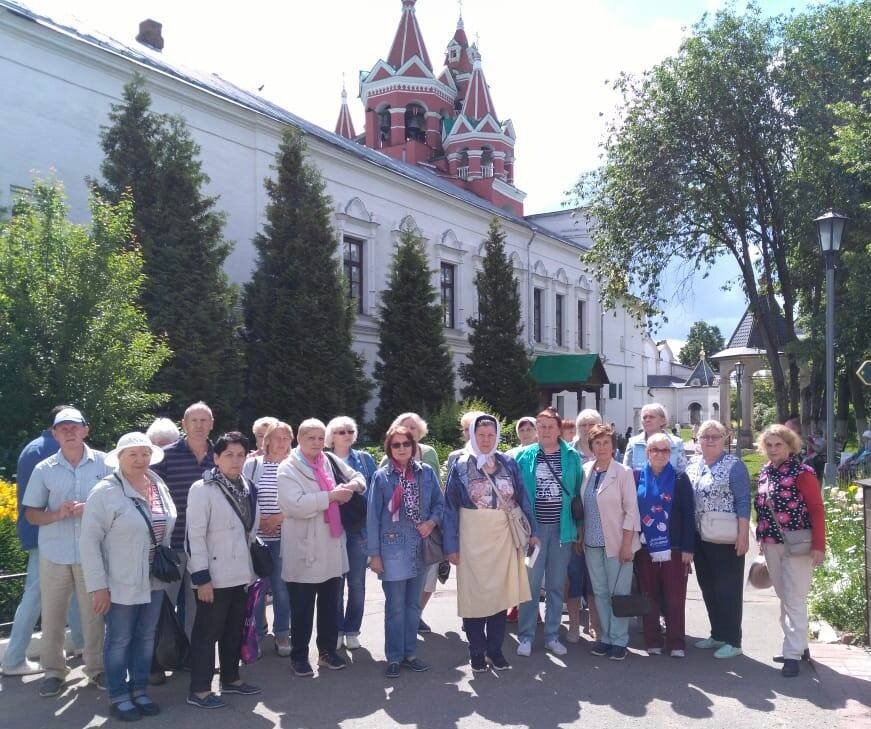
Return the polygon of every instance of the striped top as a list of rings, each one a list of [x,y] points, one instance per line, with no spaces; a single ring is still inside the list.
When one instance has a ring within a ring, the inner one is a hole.
[[[260,466],[256,486],[261,519],[281,513],[277,500],[277,470],[280,463],[268,461],[264,458]],[[258,528],[257,536],[266,541],[280,541],[280,524],[278,531],[267,535]]]
[[[149,479],[149,506],[152,528],[157,544],[162,544],[165,535],[167,518],[165,508],[159,495],[156,484]],[[149,552],[149,564],[153,561],[155,549],[155,544],[152,543]]]
[[[214,467],[212,443],[208,443],[208,450],[202,461],[198,463],[185,438],[164,447],[164,460],[153,466],[153,470],[162,478],[169,491],[177,510],[177,518],[171,540],[171,548],[178,550],[183,549],[186,529],[186,514],[188,493],[193,483],[202,479],[204,473]]]
[[[549,455],[540,450],[536,459],[535,517],[540,524],[559,524],[562,505],[562,490],[558,481],[554,476],[562,477],[561,456],[561,450],[555,452]]]

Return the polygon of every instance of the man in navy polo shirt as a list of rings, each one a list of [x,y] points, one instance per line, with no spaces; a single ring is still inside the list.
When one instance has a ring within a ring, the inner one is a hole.
[[[17,529],[22,550],[28,553],[27,573],[24,590],[16,611],[7,649],[3,658],[2,675],[28,675],[42,672],[41,666],[26,659],[26,652],[41,611],[41,598],[39,579],[38,527],[29,523],[26,519],[22,502],[27,484],[36,465],[58,451],[59,446],[50,429],[46,428],[40,435],[25,446],[19,457],[16,473],[17,495],[19,510]],[[68,618],[74,650],[80,653],[84,642],[80,621],[77,600],[71,600]],[[53,422],[56,415],[70,405],[59,405],[51,410],[49,422]]]
[[[167,591],[173,602],[177,602],[179,615],[189,638],[193,624],[195,608],[189,574],[186,569],[187,557],[184,547],[187,499],[189,489],[193,483],[203,478],[203,472],[214,468],[213,449],[209,436],[214,424],[212,412],[208,405],[200,401],[189,406],[184,413],[182,424],[185,436],[163,448],[165,456],[161,463],[155,465],[154,470],[163,479],[171,494],[178,513],[170,544],[181,562],[182,580],[167,586]]]

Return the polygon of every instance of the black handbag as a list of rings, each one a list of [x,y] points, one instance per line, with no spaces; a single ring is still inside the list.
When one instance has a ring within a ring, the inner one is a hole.
[[[265,578],[271,575],[273,568],[273,559],[268,547],[256,536],[249,546],[249,549],[253,569],[258,578]],[[234,498],[219,483],[219,487],[233,510],[242,524],[244,532],[248,535],[250,531]],[[253,515],[257,499],[257,489],[252,482],[250,490],[251,509]]]
[[[160,669],[174,671],[181,669],[189,663],[190,644],[184,630],[177,617],[174,606],[166,593],[164,593],[161,609],[155,636],[154,653],[154,661]]]
[[[174,550],[162,544],[158,544],[151,522],[137,499],[130,497],[136,508],[147,524],[154,551],[150,567],[150,575],[156,579],[166,583],[171,583],[181,579],[180,566],[180,561]],[[165,512],[165,506],[158,487],[157,493]],[[123,483],[117,473],[113,475],[123,487]]]
[[[562,481],[556,473],[545,457],[544,461],[553,476],[557,481],[560,487],[566,496],[570,497],[570,510],[572,518],[577,521],[583,521],[584,515],[584,510],[582,497],[579,495],[572,497],[564,486]]]
[[[648,614],[652,611],[652,604],[647,595],[637,591],[633,579],[633,588],[631,594],[627,595],[615,595],[614,591],[619,580],[620,573],[625,565],[620,565],[614,586],[611,591],[611,602],[612,612],[615,617],[624,618],[640,616],[644,616]]]
[[[340,516],[342,525],[346,532],[351,532],[358,531],[366,521],[367,513],[367,501],[361,494],[354,492],[351,498],[343,504],[339,505]],[[337,484],[347,483],[333,456],[329,453],[324,454],[329,461],[336,485]]]
[[[429,535],[421,540],[421,554],[423,564],[427,566],[441,563],[446,559],[443,550],[443,543],[441,529],[436,525],[432,530]]]

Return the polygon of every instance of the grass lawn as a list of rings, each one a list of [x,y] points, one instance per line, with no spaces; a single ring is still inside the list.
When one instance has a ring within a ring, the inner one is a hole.
[[[751,485],[754,491],[757,478],[762,466],[765,464],[766,460],[763,456],[754,451],[745,453],[742,456],[742,460],[747,467],[750,475]]]

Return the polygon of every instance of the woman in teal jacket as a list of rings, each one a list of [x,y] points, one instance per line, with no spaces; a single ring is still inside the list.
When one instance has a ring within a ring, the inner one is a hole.
[[[525,448],[515,457],[539,528],[540,552],[534,564],[528,570],[532,599],[521,605],[519,610],[517,655],[530,656],[538,612],[538,597],[543,581],[547,592],[544,629],[545,647],[556,655],[563,655],[568,651],[559,638],[559,627],[562,613],[563,591],[573,544],[578,538],[578,524],[571,516],[571,499],[579,493],[582,474],[579,454],[560,439],[561,418],[554,408],[547,408],[537,415],[536,424],[539,442]]]

